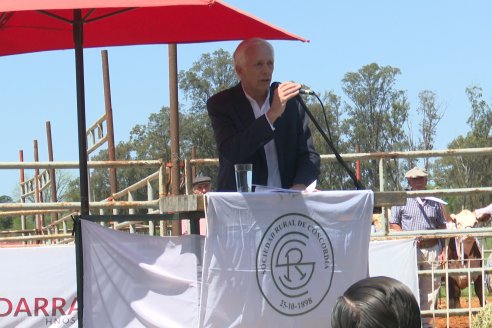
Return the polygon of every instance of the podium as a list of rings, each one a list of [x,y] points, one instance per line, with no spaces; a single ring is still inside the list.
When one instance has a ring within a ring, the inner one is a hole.
[[[368,276],[368,254],[371,220],[375,195],[370,191],[324,191],[312,193],[207,193],[206,200],[207,236],[192,236],[163,237],[132,235],[108,229],[94,223],[82,221],[78,236],[83,253],[77,260],[81,262],[84,274],[79,278],[78,293],[82,292],[84,303],[79,304],[79,310],[83,310],[84,323],[130,323],[134,326],[164,326],[171,321],[175,326],[190,327],[328,327],[331,309],[336,299],[351,283]],[[183,204],[192,212],[200,212],[200,208],[192,205],[199,197],[192,202]]]
[[[336,300],[352,283],[368,276],[368,254],[371,220],[374,201],[372,191],[326,191],[310,193],[277,192],[257,193],[207,193],[207,235],[204,248],[199,327],[228,327],[236,325],[249,327],[329,327],[331,309]]]

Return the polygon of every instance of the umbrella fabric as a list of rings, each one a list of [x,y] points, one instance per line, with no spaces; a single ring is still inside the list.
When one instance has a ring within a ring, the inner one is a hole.
[[[83,54],[83,48],[146,44],[183,43],[236,40],[258,37],[267,39],[306,40],[275,27],[219,1],[207,0],[28,0],[0,0],[0,56],[52,50],[75,49],[76,69],[78,131],[79,143],[79,157],[81,208],[81,215],[89,214],[87,164]],[[76,236],[78,305],[80,310],[78,314],[79,328],[83,325],[83,300],[81,235],[77,231]],[[80,225],[76,224],[75,230],[80,231]]]
[[[28,0],[0,0],[0,56],[51,50],[75,49],[79,146],[80,177],[82,213],[88,214],[88,194],[85,113],[85,105],[83,67],[83,48],[146,44],[206,42],[224,40],[238,40],[254,37],[261,37],[267,39],[306,40],[271,25],[219,1],[208,0]]]
[[[206,0],[45,0],[1,0],[0,5],[0,56],[50,50],[74,49],[73,23],[74,19],[74,9],[81,9],[83,21],[83,48],[146,44],[185,43],[246,39],[252,37],[261,37],[266,39],[307,40],[264,22],[259,19],[219,1]]]

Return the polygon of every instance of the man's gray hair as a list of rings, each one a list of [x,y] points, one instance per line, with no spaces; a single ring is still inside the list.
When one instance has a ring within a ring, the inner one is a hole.
[[[234,63],[235,66],[243,66],[245,62],[246,58],[246,54],[248,50],[252,47],[258,46],[261,45],[265,45],[269,47],[272,53],[272,55],[274,55],[274,51],[273,47],[269,42],[264,39],[260,38],[251,38],[241,42],[237,47],[233,55]]]

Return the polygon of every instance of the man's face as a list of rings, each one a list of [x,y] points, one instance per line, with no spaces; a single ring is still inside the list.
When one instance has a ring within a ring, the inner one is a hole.
[[[269,46],[261,44],[250,48],[246,51],[245,60],[236,66],[236,71],[246,92],[252,97],[265,95],[268,91],[271,81],[274,68],[274,61],[273,54]]]
[[[413,178],[409,178],[407,179],[410,186],[412,190],[425,190],[427,183],[427,177],[417,177]]]
[[[199,183],[193,186],[193,194],[204,194],[210,191],[210,182],[201,182],[203,183]]]

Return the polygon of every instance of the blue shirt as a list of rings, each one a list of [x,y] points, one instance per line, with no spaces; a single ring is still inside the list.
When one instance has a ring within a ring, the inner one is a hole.
[[[446,222],[442,211],[441,204],[432,200],[416,197],[418,198],[408,198],[405,206],[395,206],[391,207],[390,224],[397,224],[401,226],[403,230],[432,230],[440,228],[445,228]]]

